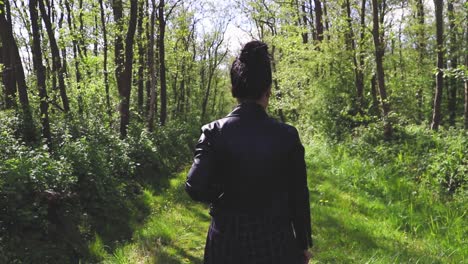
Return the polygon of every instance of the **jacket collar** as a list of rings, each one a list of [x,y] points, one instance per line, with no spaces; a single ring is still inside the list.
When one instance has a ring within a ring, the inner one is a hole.
[[[237,105],[233,110],[232,112],[227,115],[227,117],[239,116],[243,116],[256,117],[261,118],[268,117],[268,115],[265,110],[262,106],[254,102],[246,101],[247,102],[242,102]]]

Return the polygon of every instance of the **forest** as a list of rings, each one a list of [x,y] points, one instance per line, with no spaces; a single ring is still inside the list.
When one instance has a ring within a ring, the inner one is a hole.
[[[0,0],[0,263],[201,263],[209,218],[207,205],[192,203],[182,188],[202,125],[226,115],[237,103],[230,94],[229,69],[242,44],[255,38],[269,44],[273,75],[272,96],[268,110],[270,116],[297,127],[306,152],[314,245],[312,263],[467,263],[468,252],[468,3],[463,0],[176,0]]]

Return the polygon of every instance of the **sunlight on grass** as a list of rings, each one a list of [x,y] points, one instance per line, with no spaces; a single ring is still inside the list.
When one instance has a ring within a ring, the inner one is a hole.
[[[459,211],[434,200],[430,193],[411,182],[396,176],[394,169],[388,166],[375,166],[372,161],[363,161],[338,148],[332,149],[324,144],[307,147],[307,153],[311,153],[306,158],[308,166],[314,245],[314,263],[464,263],[467,254],[466,233],[466,207],[461,207]],[[91,246],[95,252],[103,257],[106,263],[159,263],[163,264],[182,263],[202,263],[203,252],[206,234],[210,219],[206,205],[192,202],[185,193],[183,186],[186,170],[169,180],[167,189],[156,191],[144,190],[145,201],[152,207],[152,213],[145,222],[134,234],[132,241],[119,247],[111,254],[98,238]]]

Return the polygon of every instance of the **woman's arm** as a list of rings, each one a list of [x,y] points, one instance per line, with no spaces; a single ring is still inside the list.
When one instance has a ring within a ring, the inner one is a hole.
[[[213,178],[215,173],[215,169],[214,132],[214,128],[207,125],[202,127],[202,134],[195,148],[194,159],[193,163],[188,175],[185,185],[185,190],[193,200],[203,202],[210,203],[216,200],[221,194],[221,187],[213,182]]]
[[[292,183],[290,193],[292,200],[290,204],[292,215],[292,220],[298,244],[301,249],[307,249],[312,247],[311,226],[310,212],[309,191],[307,184],[307,177],[306,166],[304,156],[304,148],[301,144],[297,130],[294,128],[295,142],[290,159],[291,157]]]

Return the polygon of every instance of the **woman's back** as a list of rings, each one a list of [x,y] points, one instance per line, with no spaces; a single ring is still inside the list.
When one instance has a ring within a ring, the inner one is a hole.
[[[238,99],[240,103],[233,111],[224,118],[212,122],[202,127],[202,134],[195,149],[194,161],[188,175],[186,183],[186,192],[195,200],[210,203],[212,220],[208,232],[205,250],[205,263],[226,264],[232,263],[241,264],[259,263],[272,264],[287,264],[302,263],[309,258],[307,249],[312,245],[310,223],[310,214],[309,195],[304,157],[304,149],[300,141],[297,130],[293,127],[276,121],[268,116],[266,109],[271,92],[271,67],[266,44],[254,40],[245,45],[240,56],[234,61],[231,71],[232,95]]]

